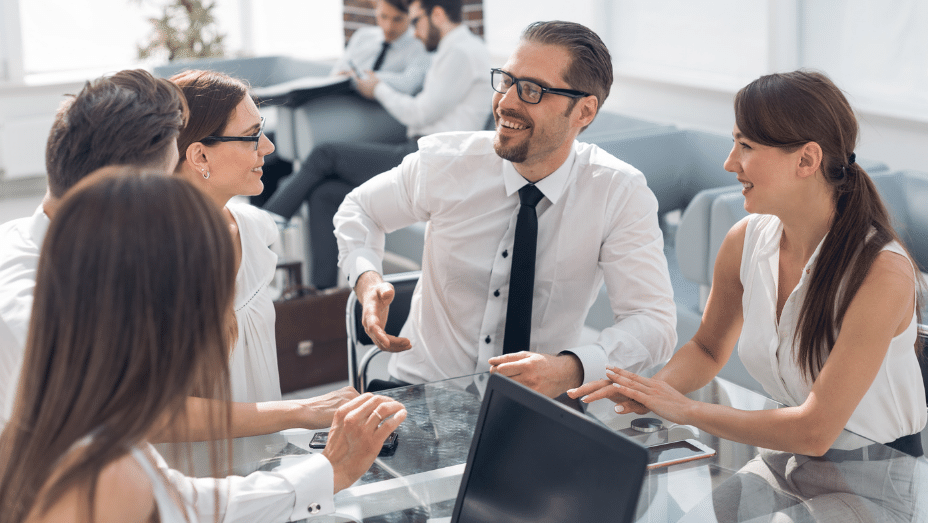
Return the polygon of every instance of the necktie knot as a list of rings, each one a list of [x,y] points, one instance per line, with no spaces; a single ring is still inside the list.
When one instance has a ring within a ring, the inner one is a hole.
[[[534,208],[541,200],[544,196],[542,192],[533,184],[528,184],[519,189],[520,203],[523,205]]]
[[[378,71],[384,62],[385,56],[390,46],[390,42],[386,41],[381,43],[382,48],[379,54],[376,59],[374,64],[372,68],[373,71]]]

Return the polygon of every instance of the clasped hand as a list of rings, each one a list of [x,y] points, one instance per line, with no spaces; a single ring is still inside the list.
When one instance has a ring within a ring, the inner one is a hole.
[[[549,397],[557,397],[568,389],[582,383],[583,371],[579,358],[570,353],[564,353],[560,355],[543,354],[525,351],[489,358],[488,362],[491,366],[490,372],[506,376],[528,387]]]
[[[615,411],[620,414],[634,413],[645,414],[650,411],[671,422],[681,424],[688,424],[687,409],[695,403],[662,380],[642,377],[636,374],[617,367],[607,367],[607,379],[591,382],[577,388],[567,391],[568,396],[575,399],[580,398],[587,403],[602,399],[608,399],[616,403]]]

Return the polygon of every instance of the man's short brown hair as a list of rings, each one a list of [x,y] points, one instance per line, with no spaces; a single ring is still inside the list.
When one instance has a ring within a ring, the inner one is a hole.
[[[562,21],[533,22],[523,32],[521,37],[523,41],[559,46],[567,50],[573,60],[565,72],[563,80],[573,89],[589,93],[597,98],[597,112],[601,107],[609,94],[613,80],[613,72],[611,56],[606,46],[595,32],[580,24]],[[574,99],[570,106],[571,110],[578,99]]]
[[[180,133],[187,119],[187,106],[180,89],[168,80],[156,78],[146,71],[138,69],[122,71],[87,82],[79,93],[63,103],[56,116],[47,141],[46,156],[49,190],[53,196],[60,197],[77,182],[101,167],[119,164],[147,167],[158,165],[170,155],[174,140]]]

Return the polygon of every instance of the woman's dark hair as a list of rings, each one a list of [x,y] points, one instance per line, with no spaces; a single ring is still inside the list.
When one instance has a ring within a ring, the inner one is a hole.
[[[248,94],[248,87],[243,81],[215,71],[187,70],[172,76],[170,80],[180,87],[189,108],[189,119],[178,139],[179,165],[185,161],[187,148],[192,144],[208,136],[221,136],[227,124],[231,120],[238,105]]]
[[[818,144],[824,152],[820,169],[833,191],[835,214],[830,230],[822,245],[799,316],[796,334],[799,342],[797,361],[804,373],[814,380],[831,350],[848,307],[883,247],[893,241],[902,242],[892,227],[889,214],[869,176],[853,158],[858,136],[858,124],[853,111],[844,94],[827,76],[816,71],[800,71],[762,76],[739,91],[734,102],[736,123],[741,133],[754,142],[791,151],[811,142]]]
[[[92,521],[96,484],[102,470],[167,423],[183,424],[186,400],[194,391],[222,400],[229,398],[228,355],[232,334],[229,328],[236,268],[232,241],[220,212],[200,191],[181,178],[135,172],[125,168],[110,168],[87,177],[65,196],[49,228],[39,262],[33,307],[25,354],[12,415],[0,440],[0,523],[21,522],[30,513],[41,514],[73,488],[88,496],[88,521]],[[209,421],[217,440],[229,435],[228,402],[215,401]],[[217,470],[222,456],[214,445],[211,457]]]

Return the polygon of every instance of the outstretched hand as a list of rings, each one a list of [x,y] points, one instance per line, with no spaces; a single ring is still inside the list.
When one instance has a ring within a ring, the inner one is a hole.
[[[362,325],[368,335],[377,347],[386,352],[401,352],[411,348],[411,342],[406,338],[401,338],[387,334],[385,329],[389,313],[389,308],[395,296],[395,290],[391,284],[383,281],[378,273],[370,271],[364,273],[358,280],[356,287],[356,292],[362,304]]]
[[[567,394],[570,398],[579,399],[587,404],[602,399],[607,399],[616,403],[615,411],[620,414],[634,413],[641,415],[646,414],[651,411],[640,403],[627,397],[620,390],[611,379],[604,379],[587,383],[577,388],[568,390]]]
[[[345,404],[336,411],[326,446],[322,453],[331,463],[334,473],[334,492],[338,492],[354,483],[368,470],[378,455],[385,440],[406,418],[407,412],[401,403],[384,396],[376,396],[366,393]]]
[[[697,402],[688,398],[663,380],[646,378],[625,370],[615,367],[608,367],[607,376],[624,396],[643,405],[659,416],[671,422],[681,424],[695,424],[691,418],[691,408],[695,406]]]

